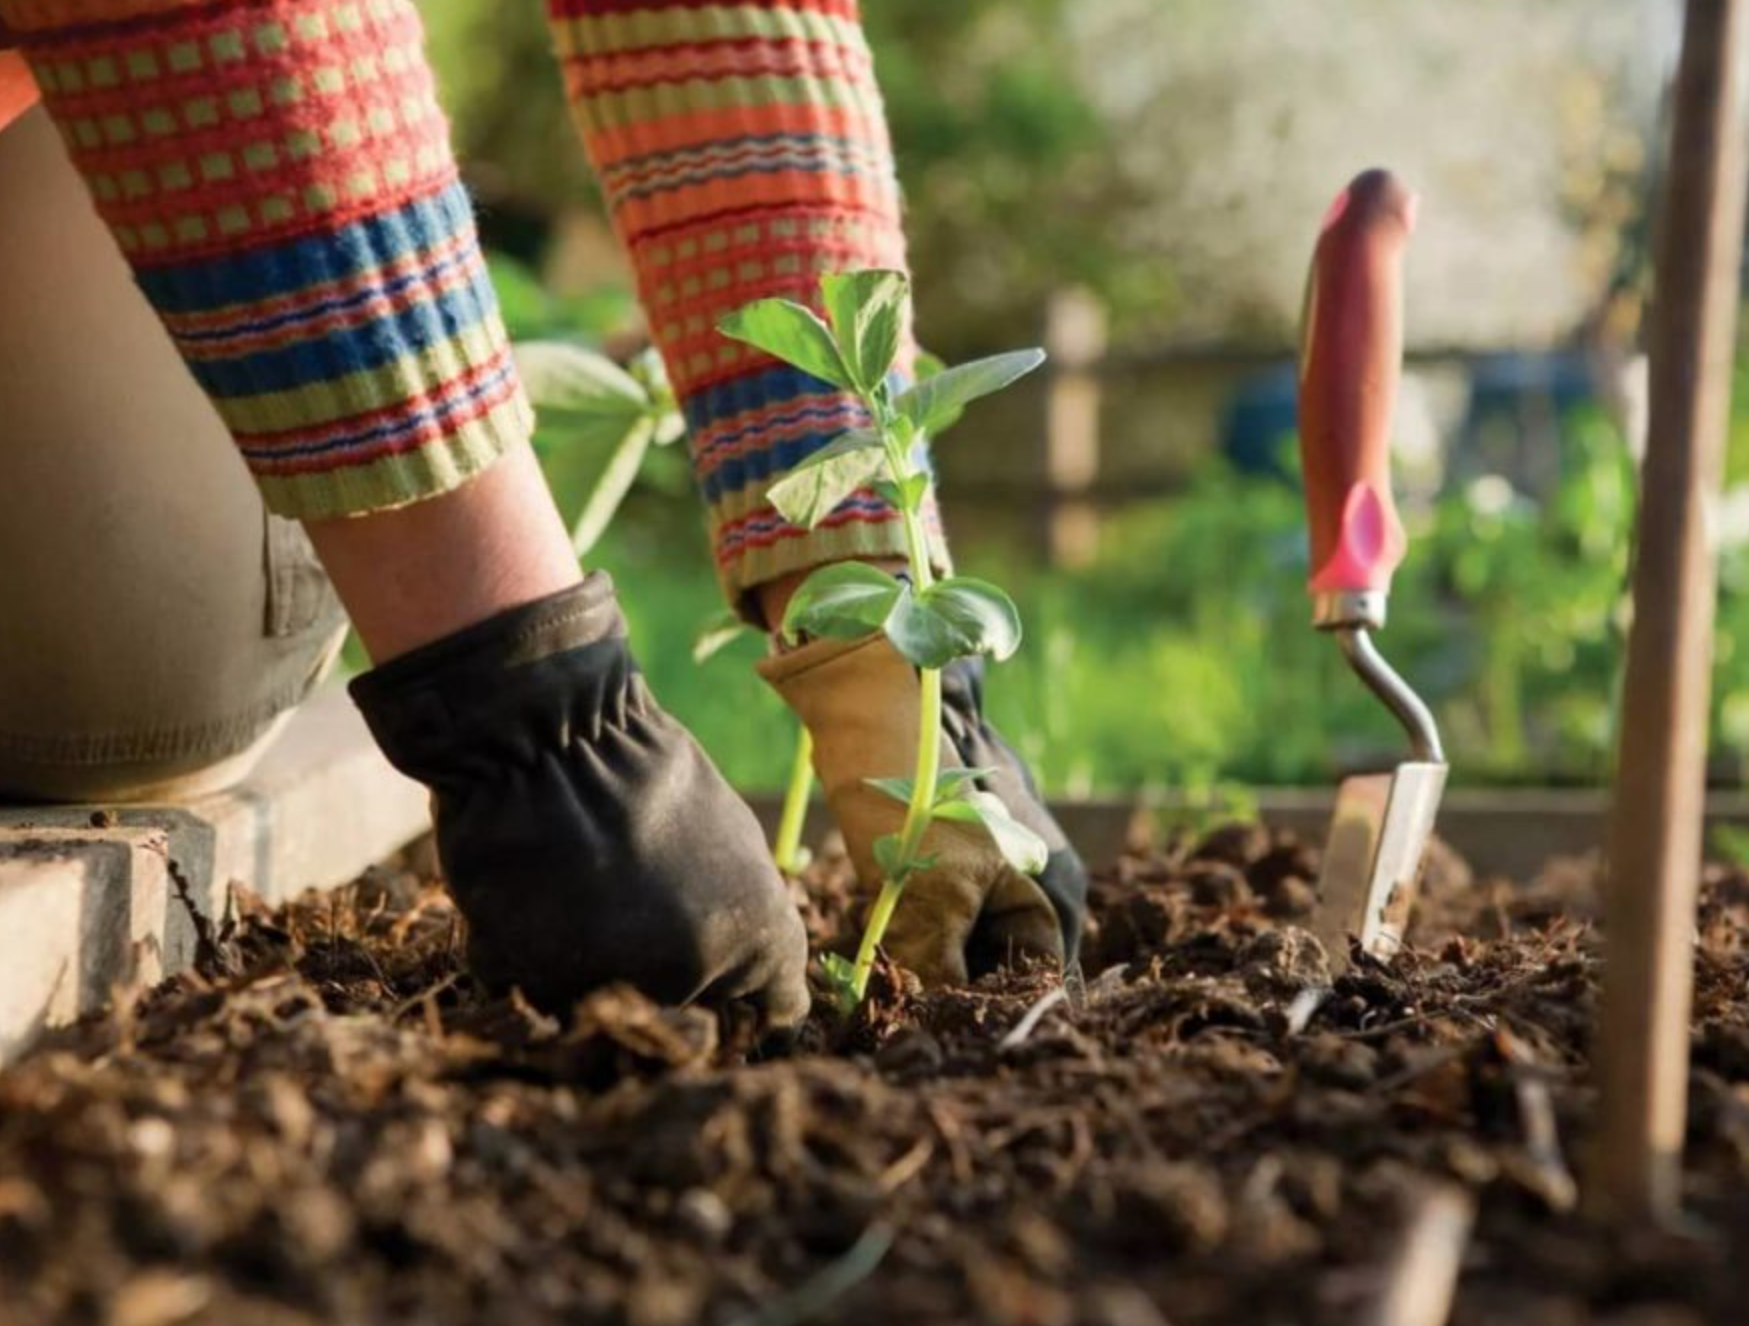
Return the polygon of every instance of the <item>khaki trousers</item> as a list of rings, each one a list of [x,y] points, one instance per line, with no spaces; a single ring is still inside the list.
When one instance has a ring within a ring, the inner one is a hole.
[[[35,800],[114,800],[189,796],[211,791],[243,776],[276,729],[331,665],[344,631],[341,611],[298,526],[269,517],[220,420],[184,367],[104,230],[44,113],[37,108],[0,133],[0,798]]]

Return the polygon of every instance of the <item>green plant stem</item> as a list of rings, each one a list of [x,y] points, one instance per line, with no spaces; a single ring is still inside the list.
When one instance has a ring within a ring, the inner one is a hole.
[[[912,790],[901,832],[898,859],[904,868],[916,858],[932,818],[940,770],[940,748],[942,737],[942,681],[938,669],[920,669],[920,708],[918,747]],[[884,880],[860,942],[853,973],[853,990],[858,1002],[865,996],[874,956],[904,889],[904,878]],[[914,592],[927,589],[935,582],[918,502],[901,510]],[[878,409],[890,470],[901,483],[914,472],[908,454],[892,440],[891,425]]]
[[[635,421],[612,453],[572,530],[573,551],[581,561],[592,550],[610,524],[633,484],[656,431],[656,419],[646,414]]]
[[[810,732],[803,726],[798,733],[795,753],[773,851],[775,863],[782,872],[792,875],[800,867],[801,842],[813,780],[812,758],[813,744]]]

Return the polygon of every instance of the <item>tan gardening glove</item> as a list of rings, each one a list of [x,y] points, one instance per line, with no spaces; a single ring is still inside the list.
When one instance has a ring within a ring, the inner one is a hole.
[[[865,779],[913,776],[921,689],[917,673],[882,634],[859,641],[820,640],[760,662],[759,671],[811,731],[814,744],[814,764],[866,897],[874,897],[882,878],[872,855],[876,840],[901,828],[906,808],[865,783]],[[1064,944],[1058,914],[1037,882],[1008,865],[986,830],[978,825],[936,821],[924,837],[922,851],[937,858],[933,866],[910,877],[884,941],[886,952],[929,984],[961,983],[991,966],[1029,957],[1063,962]],[[942,769],[964,767],[944,735],[941,756]]]

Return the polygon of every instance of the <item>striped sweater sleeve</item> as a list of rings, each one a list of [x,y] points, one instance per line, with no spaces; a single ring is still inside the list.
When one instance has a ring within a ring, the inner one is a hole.
[[[688,417],[694,475],[707,504],[716,564],[731,601],[745,602],[746,591],[786,573],[845,558],[905,555],[898,513],[871,491],[857,492],[813,532],[783,522],[763,496],[772,481],[841,432],[864,420],[853,398],[723,337],[715,329],[720,316],[757,297],[782,296],[819,307],[818,277],[825,271],[906,266],[898,193],[884,115],[855,0],[547,0],[574,117],[633,265],[646,313]],[[938,558],[946,560],[932,512]]]
[[[271,509],[297,519],[318,519],[383,510],[447,491],[485,467],[532,428],[434,93],[417,12],[404,0],[0,0],[0,18],[11,29],[102,215],[194,375],[231,430]]]

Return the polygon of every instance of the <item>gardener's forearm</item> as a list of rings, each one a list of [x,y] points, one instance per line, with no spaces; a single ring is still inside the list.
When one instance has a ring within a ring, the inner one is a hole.
[[[372,660],[379,664],[488,618],[577,584],[581,574],[567,533],[531,449],[520,445],[475,481],[435,499],[374,515],[306,523],[305,527]]]
[[[299,519],[318,519],[387,509],[454,489],[526,438],[531,427],[421,49],[420,23],[410,0],[214,0],[213,4],[140,4],[135,0],[0,0],[0,18],[13,32],[100,211],[192,371],[227,423],[272,508]]]
[[[724,586],[740,606],[769,623],[802,572],[821,563],[849,558],[905,558],[905,538],[895,510],[868,489],[854,494],[816,530],[805,531],[780,519],[764,498],[771,481],[866,415],[854,398],[719,336],[720,317],[758,297],[782,296],[818,307],[821,272],[906,265],[898,195],[884,115],[854,0],[791,0],[709,9],[681,0],[548,0],[556,42],[579,128],[632,261],[655,340],[661,348],[690,424],[695,474],[710,509],[714,551]],[[899,367],[910,371],[909,336]]]

